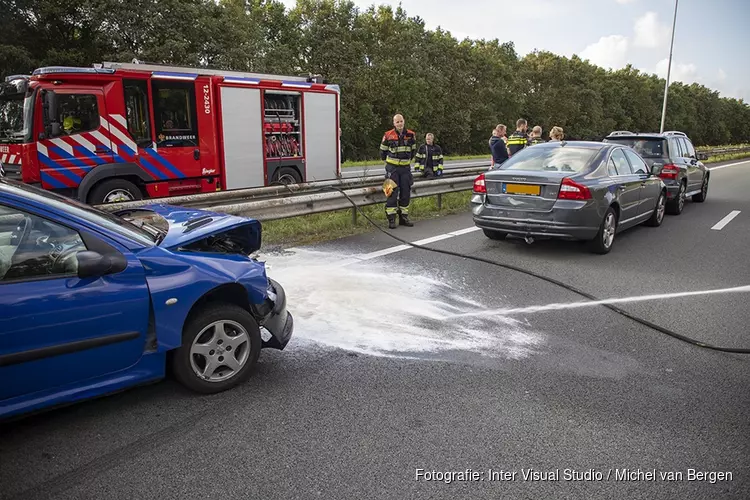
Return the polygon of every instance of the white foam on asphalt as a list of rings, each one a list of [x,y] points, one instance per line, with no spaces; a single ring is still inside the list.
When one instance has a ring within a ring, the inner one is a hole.
[[[464,292],[419,269],[411,273],[397,270],[386,260],[359,260],[356,255],[338,255],[303,249],[296,249],[279,254],[264,255],[259,259],[266,262],[269,276],[280,283],[286,291],[288,308],[295,318],[295,329],[293,339],[310,340],[318,344],[371,355],[399,357],[428,357],[448,351],[467,351],[494,356],[516,359],[531,355],[543,339],[542,335],[530,331],[526,323],[510,317],[494,315],[487,317],[459,317],[470,312],[486,308]],[[458,314],[459,319],[445,319]]]

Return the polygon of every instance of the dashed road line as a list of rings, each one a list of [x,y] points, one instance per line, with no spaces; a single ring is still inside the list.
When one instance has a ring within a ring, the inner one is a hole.
[[[713,230],[722,230],[726,226],[736,217],[742,212],[738,210],[735,210],[731,212],[712,227],[710,228]]]

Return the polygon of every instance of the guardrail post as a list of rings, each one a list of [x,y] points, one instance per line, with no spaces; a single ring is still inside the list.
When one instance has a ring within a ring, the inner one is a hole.
[[[352,223],[355,227],[357,225],[358,219],[358,212],[357,207],[352,207]]]
[[[437,194],[437,208],[439,212],[442,208],[442,194]]]

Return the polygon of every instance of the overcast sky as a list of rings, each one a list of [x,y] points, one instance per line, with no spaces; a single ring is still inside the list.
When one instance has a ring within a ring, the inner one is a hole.
[[[569,57],[575,54],[600,66],[618,69],[629,63],[640,70],[666,77],[675,0],[465,0],[353,0],[362,11],[372,4],[402,5],[408,15],[421,17],[429,29],[440,27],[451,32],[456,38],[491,39],[514,42],[518,53],[523,55],[535,49],[546,50]],[[750,30],[747,25],[750,20],[750,0],[679,0],[671,79],[687,83],[698,82],[721,92],[722,96],[743,98],[750,103]],[[290,8],[297,0],[282,0]]]

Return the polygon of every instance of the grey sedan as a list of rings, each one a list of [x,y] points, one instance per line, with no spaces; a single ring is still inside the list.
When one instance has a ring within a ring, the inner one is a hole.
[[[500,166],[480,175],[475,181],[472,199],[472,208],[475,225],[483,230],[488,238],[500,240],[510,234],[524,237],[529,243],[536,237],[546,237],[589,241],[593,252],[605,254],[611,250],[617,233],[642,223],[652,226],[661,226],[664,217],[666,198],[666,186],[658,176],[660,165],[650,167],[632,148],[598,142],[564,141],[539,144],[521,150]]]

